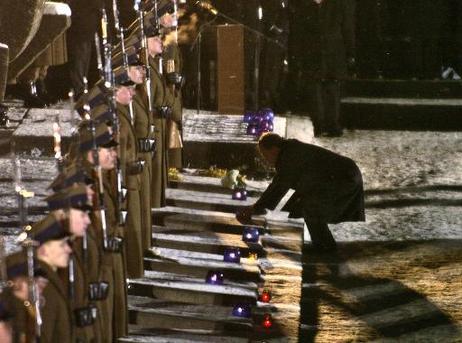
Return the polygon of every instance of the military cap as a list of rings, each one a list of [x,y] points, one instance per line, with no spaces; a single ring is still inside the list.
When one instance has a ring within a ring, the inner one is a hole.
[[[69,187],[51,195],[45,198],[45,200],[48,204],[49,209],[52,211],[60,209],[66,209],[73,208],[78,209],[84,211],[92,211],[92,206],[89,199],[88,200],[87,190],[85,185],[73,185]]]
[[[18,277],[23,276],[28,276],[28,262],[26,250],[22,250],[9,255],[6,258],[6,269],[8,280],[12,280]],[[36,264],[36,260],[34,257],[34,276],[42,275],[42,271],[39,267],[37,262]]]
[[[74,184],[84,184],[88,185],[94,183],[94,181],[86,172],[84,168],[80,168],[75,164],[71,164],[64,169],[63,172],[58,175],[49,187],[51,189],[56,192],[69,187]]]
[[[57,220],[53,214],[49,214],[43,219],[33,224],[29,232],[30,237],[41,245],[49,241],[55,240],[59,240],[70,236],[69,232],[62,222]]]
[[[129,77],[127,69],[123,67],[119,67],[115,69],[114,70],[114,76],[116,85],[123,86],[132,86],[136,84]]]
[[[140,59],[139,55],[136,50],[135,47],[131,46],[131,47],[126,48],[125,53],[127,57],[127,61],[129,66],[144,65]],[[112,60],[112,64],[113,68],[115,68],[123,66],[123,61],[124,55],[122,52],[118,52],[113,56]]]
[[[80,136],[80,151],[85,152],[91,150],[93,147],[93,141],[95,141],[97,147],[109,148],[119,145],[114,139],[113,135],[109,127],[105,123],[96,124],[95,131],[95,137],[93,137],[90,122],[86,122],[81,125],[79,130]]]

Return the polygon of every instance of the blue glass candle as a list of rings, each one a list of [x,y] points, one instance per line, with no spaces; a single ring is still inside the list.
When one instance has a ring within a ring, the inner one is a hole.
[[[224,274],[220,271],[209,271],[207,274],[206,278],[206,282],[207,284],[216,285],[223,285],[224,279]]]
[[[232,313],[233,316],[244,318],[250,318],[251,316],[251,306],[248,304],[238,304],[234,306]]]
[[[233,190],[232,199],[234,200],[238,200],[245,201],[247,198],[247,192],[245,188],[236,188]]]
[[[255,113],[250,111],[246,111],[244,114],[243,121],[245,123],[250,123],[255,115]]]
[[[257,243],[259,240],[259,233],[258,228],[252,227],[244,227],[244,228],[242,236],[242,240],[247,243]]]
[[[226,248],[224,252],[223,260],[226,262],[235,263],[240,263],[241,253],[239,248]]]

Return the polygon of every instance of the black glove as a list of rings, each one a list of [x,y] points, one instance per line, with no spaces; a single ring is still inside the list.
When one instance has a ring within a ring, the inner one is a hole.
[[[182,75],[179,73],[177,72],[174,72],[166,74],[166,78],[168,83],[176,86],[180,88],[183,86],[184,79]]]

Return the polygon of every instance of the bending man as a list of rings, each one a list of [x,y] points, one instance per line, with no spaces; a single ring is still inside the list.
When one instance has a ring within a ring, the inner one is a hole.
[[[303,217],[308,228],[314,247],[320,250],[333,250],[337,247],[335,241],[328,227],[329,222],[333,224],[349,221],[365,221],[362,175],[358,167],[351,159],[314,145],[304,143],[293,139],[287,140],[274,133],[264,135],[259,141],[258,148],[263,158],[267,161],[269,165],[276,168],[276,174],[272,182],[259,199],[253,206],[247,207],[237,213],[237,219],[243,222],[250,220],[252,214],[264,212],[265,209],[274,209],[289,189],[293,189],[296,191],[281,210],[289,212],[289,218],[299,218]]]

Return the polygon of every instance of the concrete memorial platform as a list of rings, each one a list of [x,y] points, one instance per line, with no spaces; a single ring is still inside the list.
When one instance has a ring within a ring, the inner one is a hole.
[[[212,165],[228,168],[236,168],[243,165],[254,168],[256,155],[256,138],[246,134],[247,124],[242,122],[243,115],[231,115],[219,114],[215,112],[201,111],[198,113],[194,110],[185,109],[183,112],[183,119],[184,157],[188,166],[196,168],[207,168]],[[281,117],[275,117],[274,122],[274,131],[284,136],[286,131],[286,119]]]

